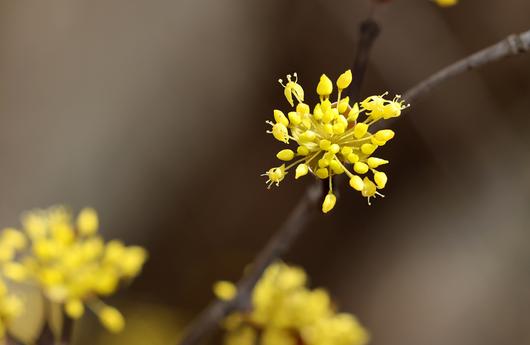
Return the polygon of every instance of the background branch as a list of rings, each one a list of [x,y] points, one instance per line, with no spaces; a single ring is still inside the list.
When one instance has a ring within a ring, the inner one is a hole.
[[[406,102],[410,103],[421,95],[423,95],[439,84],[452,77],[461,73],[472,70],[492,62],[511,56],[526,52],[530,49],[530,30],[517,35],[511,35],[499,42],[491,46],[477,52],[446,67],[427,78],[411,88],[404,93],[403,98]]]
[[[369,59],[370,52],[373,45],[380,32],[380,27],[373,19],[369,18],[362,22],[360,28],[360,37],[357,48],[357,52],[355,56],[354,64],[352,70],[353,79],[350,88],[350,97],[354,102],[359,100],[362,86]]]
[[[322,196],[322,184],[318,181],[309,187],[282,225],[259,253],[250,268],[250,272],[237,283],[237,294],[231,301],[216,300],[209,304],[189,327],[179,345],[192,345],[197,344],[216,327],[225,316],[236,310],[245,310],[251,308],[251,294],[254,287],[267,267],[278,258],[283,256],[300,235],[315,215],[317,211],[316,205]],[[351,97],[355,100],[359,98],[362,83],[369,58],[371,48],[380,31],[377,23],[370,18],[361,23],[360,30],[360,37],[352,71],[354,78],[350,87]]]

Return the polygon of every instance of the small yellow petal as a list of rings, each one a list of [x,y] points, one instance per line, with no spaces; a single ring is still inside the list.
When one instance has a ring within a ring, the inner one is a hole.
[[[354,128],[354,136],[358,139],[362,139],[360,138],[364,137],[367,132],[368,128],[368,125],[364,123],[357,123]]]
[[[331,161],[325,158],[322,158],[318,160],[318,166],[321,168],[325,168],[329,166],[330,162]]]
[[[330,95],[332,93],[333,87],[331,80],[324,74],[320,77],[320,80],[317,86],[317,93],[321,96],[326,97]]]
[[[362,193],[363,196],[366,197],[370,197],[375,195],[376,191],[376,186],[369,178],[365,177],[363,180],[364,186]]]
[[[295,179],[299,179],[298,178],[303,176],[307,174],[308,174],[309,169],[307,165],[302,163],[297,166],[295,173]]]
[[[302,133],[299,138],[300,140],[306,142],[310,142],[314,140],[315,140],[316,136],[315,132],[311,131],[306,131]]]
[[[352,109],[348,114],[348,121],[352,122],[356,121],[360,113],[360,109],[359,108],[358,103],[355,103]]]
[[[368,165],[362,162],[356,162],[354,165],[354,171],[358,173],[359,174],[365,174],[368,170],[369,169]]]
[[[122,331],[125,325],[125,321],[121,313],[116,309],[112,307],[108,306],[104,306],[97,313],[100,321],[110,332],[114,333],[118,333]]]
[[[373,157],[369,157],[367,160],[367,164],[368,164],[370,168],[376,168],[382,165],[389,163],[389,162],[390,161],[379,158]]]
[[[273,112],[276,123],[280,123],[285,126],[289,126],[289,122],[287,118],[282,111],[278,110],[274,110]]]
[[[315,173],[319,178],[324,179],[328,178],[329,176],[329,172],[327,168],[319,168],[321,169],[317,169]]]
[[[321,141],[320,139],[319,145],[320,149],[328,151],[331,145],[331,143],[330,141],[326,139],[322,139]]]
[[[78,299],[74,299],[67,301],[67,302],[65,306],[65,311],[67,315],[73,319],[79,319],[84,313],[84,306],[82,302]]]
[[[92,208],[83,208],[77,218],[77,228],[80,234],[87,236],[91,236],[97,232],[99,226],[99,222],[97,212]]]
[[[352,80],[352,75],[351,70],[347,70],[347,71],[340,75],[337,81],[337,86],[339,89],[343,89],[347,88],[350,84]]]
[[[387,177],[385,173],[383,172],[376,172],[374,175],[374,180],[377,185],[377,186],[379,189],[383,189],[386,185],[387,181]]]
[[[293,159],[295,154],[294,153],[292,150],[288,149],[284,149],[277,153],[276,157],[281,160],[284,161],[289,161]]]
[[[354,153],[351,153],[347,155],[347,158],[348,162],[352,163],[352,164],[357,162],[359,161],[359,157],[358,155]]]
[[[332,160],[329,165],[331,169],[332,169],[335,174],[340,174],[344,173],[344,170],[341,164],[335,159],[336,160]]]
[[[330,192],[330,193],[327,194],[322,205],[322,209],[323,213],[327,213],[333,209],[336,203],[336,196]]]
[[[302,121],[301,117],[300,117],[299,113],[295,112],[289,112],[288,115],[290,123],[295,126],[299,125]]]
[[[372,144],[371,144],[366,143],[361,146],[361,150],[364,154],[369,155],[371,155],[377,148],[377,146]]]
[[[304,103],[299,103],[296,107],[296,113],[297,111],[300,115],[304,115],[309,114],[310,110],[310,109],[308,105]]]
[[[357,175],[353,175],[350,180],[349,183],[352,188],[358,191],[362,191],[364,187],[364,184],[362,178]]]
[[[298,146],[297,150],[297,154],[301,156],[307,156],[309,153],[309,149],[307,147],[303,146]]]
[[[395,132],[389,129],[384,129],[386,130],[380,130],[375,133],[375,137],[377,140],[385,142],[392,139],[395,135]]]
[[[215,295],[220,299],[226,301],[233,299],[236,295],[237,293],[237,289],[235,285],[231,282],[227,281],[219,281],[214,284],[213,289]]]
[[[324,113],[323,112],[320,104],[317,104],[314,109],[313,114],[314,119],[317,120],[321,120],[322,118]]]
[[[352,153],[353,149],[352,147],[348,146],[344,146],[343,148],[342,146],[341,153],[346,156],[351,153]]]
[[[289,142],[289,138],[288,131],[286,126],[280,123],[275,123],[277,124],[273,124],[271,133],[273,134],[274,138],[275,138],[280,141],[288,144]]]
[[[340,100],[339,104],[337,107],[338,110],[341,114],[346,112],[348,110],[349,102],[349,96],[346,97]]]

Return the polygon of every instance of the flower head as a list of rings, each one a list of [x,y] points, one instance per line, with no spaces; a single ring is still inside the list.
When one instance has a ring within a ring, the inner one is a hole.
[[[325,214],[332,210],[336,202],[332,187],[332,176],[346,174],[350,181],[350,186],[367,198],[370,205],[370,198],[383,195],[378,191],[386,187],[387,175],[378,170],[381,165],[388,164],[387,160],[373,156],[379,147],[383,146],[394,137],[395,133],[389,129],[374,131],[370,129],[378,121],[400,116],[402,110],[408,106],[397,96],[390,100],[385,98],[386,94],[370,96],[361,102],[351,105],[348,97],[341,97],[343,90],[349,86],[352,80],[352,71],[348,70],[339,76],[336,82],[338,96],[333,103],[330,97],[333,91],[333,83],[326,75],[322,75],[316,89],[321,101],[315,105],[312,112],[310,107],[303,102],[303,97],[296,96],[304,93],[297,81],[292,82],[289,75],[288,80],[297,85],[294,93],[294,86],[284,85],[288,102],[295,108],[286,115],[280,110],[273,110],[274,121],[266,121],[272,128],[268,133],[281,142],[288,144],[292,141],[296,142],[296,148],[280,150],[277,154],[277,158],[285,163],[278,167],[272,168],[263,175],[268,177],[267,184],[269,188],[273,184],[279,185],[290,169],[295,167],[295,180],[310,173],[321,179],[329,179],[329,192],[323,202],[322,209]],[[298,104],[294,105],[293,94]]]
[[[96,211],[90,208],[83,209],[76,218],[62,205],[43,210],[34,210],[22,216],[23,230],[5,229],[0,237],[0,252],[10,250],[17,254],[17,261],[4,262],[2,266],[3,275],[16,282],[29,282],[37,285],[42,291],[44,296],[53,302],[62,304],[67,315],[77,320],[84,314],[85,304],[96,313],[105,327],[114,333],[120,331],[124,325],[123,318],[118,310],[104,304],[98,297],[112,294],[118,289],[120,282],[130,280],[139,274],[147,256],[146,250],[138,246],[125,246],[122,242],[115,240],[105,243],[98,233],[99,221]]]
[[[258,339],[260,344],[271,345],[326,345],[330,344],[345,345],[365,345],[369,339],[369,335],[353,315],[344,313],[337,313],[328,293],[322,289],[310,289],[306,286],[307,276],[302,268],[289,266],[281,262],[277,262],[268,267],[252,292],[252,307],[250,311],[233,313],[225,319],[224,326],[227,331],[225,345],[254,345]],[[224,299],[224,294],[219,294],[217,283],[214,288],[218,297]]]

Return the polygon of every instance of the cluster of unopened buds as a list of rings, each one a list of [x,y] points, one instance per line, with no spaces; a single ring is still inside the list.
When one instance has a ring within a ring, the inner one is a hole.
[[[287,265],[282,262],[276,262],[267,268],[252,292],[252,306],[250,310],[245,312],[234,312],[225,319],[223,324],[226,331],[224,345],[231,345],[364,345],[369,342],[369,334],[359,322],[355,316],[351,314],[337,312],[333,303],[327,291],[321,288],[311,289],[307,287],[307,276],[303,269]],[[224,300],[230,300],[236,295],[237,289],[231,282],[221,281],[214,284],[214,291],[218,297]]]
[[[296,74],[287,76],[287,83],[280,82],[284,88],[284,93],[287,100],[294,109],[286,114],[280,110],[273,110],[274,121],[266,121],[272,128],[268,132],[276,139],[286,144],[293,140],[298,146],[294,149],[284,149],[278,152],[276,156],[280,161],[289,162],[268,170],[264,175],[268,178],[267,182],[269,189],[272,184],[278,185],[295,165],[295,180],[310,173],[321,179],[329,179],[329,190],[322,205],[322,210],[325,214],[334,208],[337,199],[333,191],[332,176],[346,174],[349,178],[349,185],[367,198],[369,205],[371,197],[384,196],[378,191],[384,188],[387,182],[387,175],[378,168],[388,163],[385,159],[372,156],[375,151],[394,137],[395,133],[389,129],[382,129],[372,133],[369,128],[380,120],[398,117],[406,106],[399,95],[390,100],[385,99],[386,93],[369,97],[359,103],[350,104],[349,97],[342,97],[344,91],[352,82],[352,72],[348,70],[338,77],[336,84],[339,92],[334,103],[330,97],[333,91],[333,82],[323,73],[316,89],[321,101],[312,109],[304,101],[304,90],[298,82]],[[367,174],[372,173],[372,180]]]
[[[115,240],[106,243],[98,233],[99,221],[95,210],[88,208],[83,209],[76,218],[63,206],[57,206],[46,210],[36,210],[25,214],[22,218],[23,230],[11,228],[4,229],[0,235],[0,327],[21,313],[23,309],[20,300],[7,293],[2,279],[7,279],[15,283],[26,284],[39,289],[48,302],[61,306],[68,317],[78,320],[84,313],[85,305],[95,312],[104,326],[111,332],[120,332],[124,326],[124,318],[118,310],[105,304],[99,297],[113,294],[122,283],[128,282],[139,274],[147,256],[146,250],[138,246],[125,246],[122,242]]]

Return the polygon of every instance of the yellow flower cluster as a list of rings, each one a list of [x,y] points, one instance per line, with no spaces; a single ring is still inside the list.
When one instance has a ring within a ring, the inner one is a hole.
[[[456,5],[458,2],[458,0],[433,0],[438,6],[443,7],[448,7]]]
[[[104,326],[112,332],[120,332],[124,326],[123,316],[118,310],[103,303],[98,297],[110,295],[116,291],[120,283],[128,281],[138,275],[147,257],[147,252],[142,247],[136,246],[127,247],[122,242],[115,240],[105,243],[98,233],[99,223],[97,212],[90,208],[83,209],[75,220],[65,207],[58,206],[45,210],[37,210],[26,213],[22,216],[23,231],[10,228],[3,230],[0,239],[0,262],[3,276],[16,282],[26,282],[38,286],[50,301],[61,304],[69,317],[77,319],[84,315],[85,304],[96,313]]]
[[[400,116],[401,112],[406,106],[398,95],[392,100],[385,99],[386,94],[368,97],[364,101],[350,105],[349,97],[341,98],[343,92],[350,84],[352,80],[351,70],[341,74],[336,82],[338,95],[334,104],[330,98],[333,91],[333,83],[326,75],[322,75],[316,89],[321,101],[312,110],[304,102],[304,90],[297,82],[297,74],[293,78],[288,74],[286,84],[280,79],[287,100],[293,108],[298,101],[295,108],[286,115],[281,110],[273,110],[274,121],[266,121],[272,128],[268,132],[276,139],[288,145],[291,139],[297,143],[296,150],[284,149],[278,152],[276,156],[279,160],[291,163],[272,168],[262,175],[268,178],[267,182],[269,189],[272,184],[279,185],[290,169],[296,166],[295,179],[308,174],[310,172],[321,179],[329,179],[329,191],[322,205],[322,212],[327,213],[335,206],[336,198],[332,189],[332,176],[346,174],[349,178],[350,186],[367,198],[370,205],[370,197],[383,196],[377,191],[384,188],[387,182],[386,174],[376,169],[389,161],[372,156],[378,147],[384,145],[396,135],[391,129],[382,129],[371,134],[369,127],[381,120]],[[366,174],[370,172],[373,174],[373,182]]]
[[[369,335],[353,315],[349,314],[336,312],[327,292],[322,289],[311,290],[306,287],[307,279],[305,272],[301,268],[289,266],[280,262],[269,266],[255,287],[252,294],[252,310],[247,313],[236,312],[228,316],[223,323],[227,331],[225,338],[225,345],[253,345],[257,343],[264,345],[365,345],[369,340]],[[231,283],[225,281],[214,284],[214,291],[220,299],[231,299],[235,294],[235,288]]]

